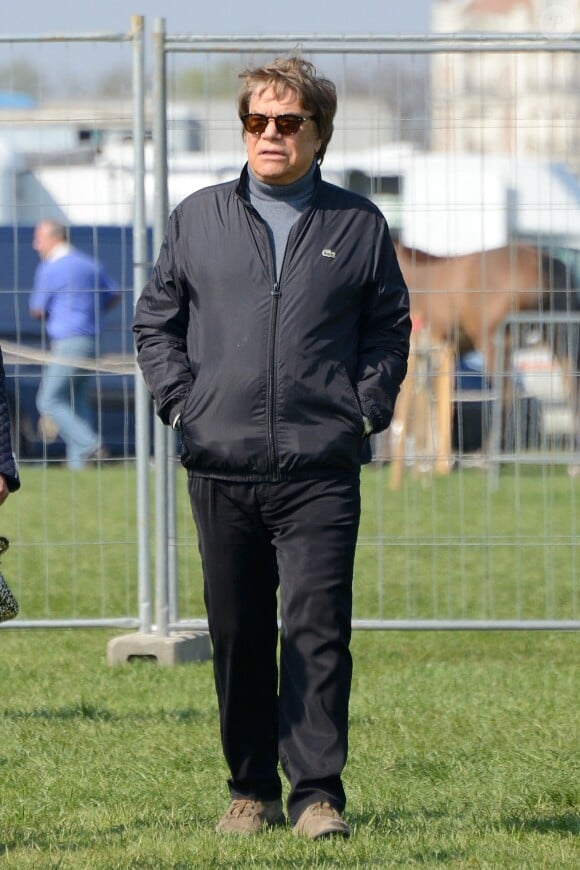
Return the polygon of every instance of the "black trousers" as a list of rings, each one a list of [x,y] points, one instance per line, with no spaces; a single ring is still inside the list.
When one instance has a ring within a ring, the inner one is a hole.
[[[307,804],[324,799],[342,812],[346,801],[341,776],[348,753],[348,709],[352,670],[349,646],[351,632],[353,563],[360,516],[360,489],[358,473],[305,481],[261,484],[235,483],[189,476],[189,495],[197,528],[204,575],[204,593],[214,657],[214,666],[223,751],[230,770],[230,796],[271,800],[281,797],[279,762],[290,783],[288,812],[294,824]],[[280,669],[277,663],[278,625],[278,588],[280,592]]]

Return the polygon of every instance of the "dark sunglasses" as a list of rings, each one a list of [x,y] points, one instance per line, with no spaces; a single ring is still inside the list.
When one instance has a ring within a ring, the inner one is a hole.
[[[281,114],[277,116],[268,116],[258,113],[249,113],[240,116],[245,131],[249,133],[258,135],[263,134],[267,127],[270,120],[274,121],[277,130],[281,135],[290,136],[295,135],[298,131],[303,123],[309,120],[314,120],[315,116],[306,117],[295,114]]]

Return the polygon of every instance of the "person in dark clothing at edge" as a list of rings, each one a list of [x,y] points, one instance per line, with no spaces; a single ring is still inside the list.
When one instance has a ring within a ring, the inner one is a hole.
[[[231,775],[228,781],[231,803],[215,830],[225,834],[250,834],[284,822],[279,764],[290,783],[287,810],[295,834],[313,838],[351,833],[342,816],[346,800],[342,780],[348,746],[348,711],[352,669],[350,650],[353,568],[360,513],[360,466],[370,455],[368,435],[388,428],[407,365],[410,330],[408,294],[384,217],[369,200],[322,180],[319,167],[332,134],[336,103],[336,87],[300,57],[286,57],[243,73],[238,105],[248,157],[239,179],[190,194],[174,211],[154,271],[137,304],[134,325],[139,364],[161,419],[181,432],[182,453],[203,568],[205,601],[212,644],[223,750]],[[280,657],[278,670],[278,591],[280,596]]]
[[[0,346],[0,506],[4,503],[10,493],[19,489],[20,481],[17,467],[12,448],[8,399],[6,393],[5,374],[2,351]]]

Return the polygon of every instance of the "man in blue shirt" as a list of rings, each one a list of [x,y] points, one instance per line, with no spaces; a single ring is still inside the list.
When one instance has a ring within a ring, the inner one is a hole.
[[[44,320],[47,334],[55,360],[45,368],[37,397],[37,407],[40,414],[55,426],[66,445],[68,466],[74,469],[82,468],[88,460],[103,458],[104,450],[93,427],[87,396],[91,381],[88,371],[76,366],[75,361],[94,358],[96,337],[101,314],[120,299],[114,283],[98,262],[68,244],[66,228],[54,220],[45,220],[36,225],[32,244],[41,259],[35,274],[34,287],[30,300],[30,312],[33,317]]]

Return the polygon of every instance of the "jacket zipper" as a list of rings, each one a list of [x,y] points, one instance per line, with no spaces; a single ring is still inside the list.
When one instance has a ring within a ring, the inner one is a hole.
[[[267,421],[269,460],[274,482],[279,481],[280,477],[279,473],[278,452],[275,418],[276,414],[276,391],[277,385],[275,360],[276,354],[277,323],[279,300],[281,295],[279,284],[276,280],[271,292],[272,300],[271,309],[268,354],[267,383]]]
[[[273,288],[271,292],[272,302],[271,308],[267,380],[267,416],[269,459],[274,482],[279,482],[281,478],[279,463],[276,422],[276,393],[277,389],[276,366],[277,325],[278,317],[279,301],[281,296],[280,281],[275,278]],[[280,279],[283,275],[287,256],[296,233],[296,226],[303,223],[303,215],[291,228],[286,242],[280,270]],[[274,267],[272,254],[271,261]]]
[[[259,225],[263,226],[266,239],[266,248],[268,252],[271,271],[274,280],[273,287],[270,293],[271,299],[268,345],[268,352],[266,376],[266,413],[268,462],[273,480],[277,483],[280,479],[277,438],[275,419],[276,411],[276,387],[277,383],[275,362],[276,354],[277,324],[279,300],[281,294],[279,283],[276,278],[274,261],[269,239],[264,221],[254,207],[242,198],[243,203],[253,215]]]
[[[273,481],[277,482],[281,481],[276,426],[276,391],[277,387],[276,368],[276,350],[277,328],[279,302],[281,295],[280,284],[274,273],[274,283],[271,292],[272,301],[270,317],[268,351],[267,380],[267,405],[266,409],[267,423],[268,458]],[[296,223],[291,229],[287,239],[280,272],[282,277],[286,258],[290,243],[296,232]],[[264,224],[263,220],[256,210],[241,197],[244,203],[252,212],[260,223]],[[273,274],[275,271],[273,257],[268,237],[267,243]],[[302,224],[304,215],[298,219],[297,224]],[[310,212],[313,206],[311,205],[304,214]]]

